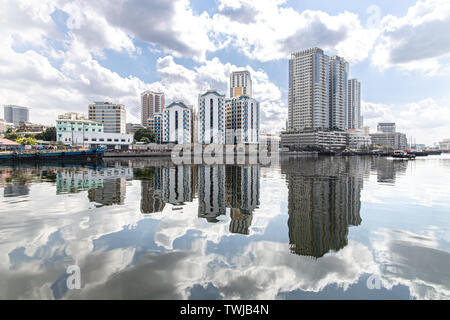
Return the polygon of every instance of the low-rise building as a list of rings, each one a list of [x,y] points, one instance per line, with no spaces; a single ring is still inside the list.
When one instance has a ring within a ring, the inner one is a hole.
[[[39,133],[45,131],[49,126],[39,124],[35,124],[28,122],[20,122],[18,128],[17,127],[17,132],[28,133]]]
[[[408,148],[408,144],[406,135],[404,133],[396,132],[379,132],[371,134],[370,135],[372,141],[372,144],[375,145],[382,147],[391,147],[392,149],[399,150],[407,149]]]
[[[162,113],[155,113],[152,118],[148,118],[148,128],[152,130],[155,135],[155,142],[160,143],[164,140],[162,139],[164,120],[163,122],[164,117]]]
[[[313,130],[309,131],[289,130],[281,133],[281,142],[280,147],[284,148],[288,148],[292,150],[307,148],[312,147],[316,148],[335,149],[345,149],[347,145],[347,133],[342,131],[329,131]]]
[[[67,134],[78,133],[86,134],[91,133],[104,133],[104,125],[98,122],[86,119],[83,115],[77,113],[71,112],[61,115],[59,115],[56,121],[56,128],[57,142],[61,142],[66,143]]]
[[[90,148],[93,147],[107,147],[108,149],[123,150],[129,150],[133,142],[133,134],[128,134],[97,132],[74,132],[67,132],[61,133],[61,137],[58,137],[62,143],[66,145],[84,147]]]
[[[366,146],[368,147],[368,146],[372,144],[372,141],[370,135],[366,134],[365,130],[361,129],[350,129],[349,131],[348,129],[347,140],[347,146],[352,149],[360,149]]]

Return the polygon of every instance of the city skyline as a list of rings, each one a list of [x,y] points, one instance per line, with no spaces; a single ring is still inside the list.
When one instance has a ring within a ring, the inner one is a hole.
[[[0,41],[4,54],[4,72],[1,78],[0,104],[16,104],[30,107],[32,121],[50,125],[50,115],[73,111],[82,112],[91,101],[111,101],[125,105],[129,122],[140,123],[140,93],[146,90],[164,92],[169,99],[166,104],[178,99],[195,106],[198,94],[212,88],[224,93],[229,93],[229,76],[232,71],[247,70],[252,74],[253,97],[261,103],[261,128],[270,131],[281,131],[287,119],[288,60],[290,53],[318,46],[331,56],[338,55],[350,63],[351,68],[349,76],[361,82],[362,110],[365,122],[374,133],[378,122],[396,122],[399,130],[421,143],[432,144],[447,138],[450,134],[447,123],[450,119],[449,94],[445,88],[449,78],[449,40],[437,32],[429,32],[434,25],[444,26],[450,20],[450,6],[448,2],[436,0],[420,1],[405,1],[393,4],[381,0],[375,7],[367,1],[339,4],[317,1],[300,4],[293,1],[262,1],[255,4],[245,0],[235,1],[221,0],[218,4],[195,1],[179,1],[160,6],[161,17],[168,21],[191,19],[193,28],[180,31],[176,23],[163,30],[148,28],[144,30],[133,23],[126,25],[109,9],[100,5],[48,1],[20,7],[16,1],[5,1],[6,25]],[[156,6],[153,2],[142,7],[133,1],[129,1],[123,18],[140,10],[144,13]],[[427,45],[419,41],[421,32],[432,34]],[[9,23],[9,13],[16,18],[17,23]],[[29,74],[26,80],[19,76],[24,72]],[[94,34],[98,40],[94,42],[88,35]],[[419,31],[405,33],[409,28]],[[276,21],[285,21],[281,27]]]

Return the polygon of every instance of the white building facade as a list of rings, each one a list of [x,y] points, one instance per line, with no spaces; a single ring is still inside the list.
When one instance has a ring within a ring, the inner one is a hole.
[[[108,133],[84,132],[72,132],[63,132],[59,138],[58,136],[59,141],[60,141],[66,145],[84,147],[88,148],[95,147],[106,147],[109,149],[121,150],[125,150],[129,149],[133,142],[133,134]]]
[[[239,96],[231,99],[226,102],[226,113],[225,117],[226,121],[226,144],[237,144],[241,143],[248,144],[255,144],[259,143],[260,119],[260,107],[259,102],[252,98],[245,96]]]
[[[349,64],[343,58],[336,56],[330,57],[330,108],[329,110],[330,114],[330,129],[335,130],[340,130],[344,131],[348,129],[347,118],[347,94],[348,80]]]
[[[198,107],[197,130],[198,138],[198,142],[202,144],[225,144],[225,95],[220,94],[214,90],[210,90],[199,96]]]
[[[193,139],[192,138],[193,123],[192,118],[193,109],[180,101],[177,101],[172,103],[166,107],[163,113],[164,117],[163,122],[163,142],[169,142],[179,144],[184,144],[191,143]]]

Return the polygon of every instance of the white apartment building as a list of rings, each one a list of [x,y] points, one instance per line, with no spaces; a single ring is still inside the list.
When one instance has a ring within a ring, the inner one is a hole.
[[[361,113],[361,83],[356,79],[348,79],[347,92],[347,123],[348,129],[362,129],[363,125]]]
[[[141,93],[141,124],[146,127],[148,123],[148,119],[153,117],[155,113],[162,113],[165,106],[165,97],[164,93],[160,92],[154,92],[147,90]]]
[[[251,97],[252,95],[252,82],[251,78],[250,73],[249,71],[235,71],[237,72],[232,72],[230,76],[230,98],[242,96],[246,96]]]
[[[330,125],[329,111],[330,89],[330,60],[323,50],[318,48],[314,48],[292,54],[289,63],[289,83],[288,106],[288,129],[294,130],[315,129],[328,129]]]
[[[361,129],[350,129],[349,128],[347,138],[348,136],[347,145],[348,147],[352,149],[360,149],[366,146],[371,146],[372,142],[370,135],[366,134],[365,130]]]
[[[202,144],[208,144],[212,143],[217,144],[225,144],[225,95],[220,94],[214,90],[208,90],[206,93],[199,95],[198,104],[198,113],[197,126],[198,142]]]
[[[89,105],[89,119],[98,122],[103,123],[104,127],[104,132],[109,133],[119,133],[126,134],[126,113],[125,106],[120,104],[114,104],[110,102],[97,102]]]
[[[231,99],[226,102],[226,113],[225,117],[226,123],[226,144],[241,144],[239,143],[250,144],[259,143],[260,119],[260,107],[259,102],[252,98],[244,96],[239,96]]]
[[[163,122],[163,142],[170,142],[180,144],[192,143],[193,139],[192,135],[193,125],[193,112],[192,107],[188,106],[181,101],[177,101],[172,103],[166,107],[163,113],[164,117]]]
[[[329,111],[330,113],[330,129],[335,130],[340,130],[344,131],[348,129],[347,116],[347,94],[348,80],[349,64],[342,57],[334,56],[330,58],[330,107]]]

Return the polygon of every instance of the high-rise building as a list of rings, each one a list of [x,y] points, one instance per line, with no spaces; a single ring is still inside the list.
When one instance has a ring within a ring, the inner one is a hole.
[[[361,129],[363,126],[361,112],[361,86],[360,82],[356,79],[348,79],[347,92],[347,123],[348,129]]]
[[[163,127],[164,123],[163,119],[164,119],[163,113],[155,113],[152,118],[148,118],[148,128],[152,130],[155,135],[155,142],[160,143],[163,141],[162,137],[163,131]]]
[[[377,127],[377,131],[381,133],[395,133],[396,131],[396,124],[394,123],[378,123]]]
[[[105,133],[119,133],[126,134],[126,115],[125,106],[120,104],[114,104],[110,102],[95,102],[89,105],[89,119],[98,122],[103,123]]]
[[[334,56],[330,58],[330,107],[329,111],[330,113],[329,120],[330,118],[330,129],[343,131],[347,130],[348,125],[347,122],[347,93],[349,65],[342,57]]]
[[[293,53],[289,62],[289,83],[288,106],[288,125],[290,130],[319,129],[328,129],[330,125],[330,102],[330,60],[323,50],[318,48],[313,48],[301,52]]]
[[[11,123],[12,123],[17,126],[22,122],[29,122],[29,109],[30,108],[21,106],[13,105],[4,105],[3,108],[3,118],[6,122]]]
[[[198,110],[198,124],[197,128],[198,134],[198,142],[202,144],[211,144],[209,143],[221,144],[225,144],[225,95],[220,94],[214,90],[208,90],[206,93],[199,95]]]
[[[180,144],[192,143],[192,108],[180,101],[176,101],[167,106],[163,112],[164,116],[163,123],[163,142],[170,142]]]
[[[244,96],[239,96],[231,99],[226,102],[226,113],[225,117],[226,121],[226,144],[237,144],[241,143],[250,144],[259,143],[260,115],[260,109],[259,102],[252,98]]]
[[[164,93],[160,92],[154,92],[147,90],[141,93],[141,124],[146,127],[148,124],[148,119],[153,117],[154,113],[162,113],[165,106],[165,97]]]
[[[252,82],[251,78],[250,73],[249,71],[235,71],[237,72],[232,72],[230,76],[230,98],[242,96],[246,96],[251,97],[252,95]]]

